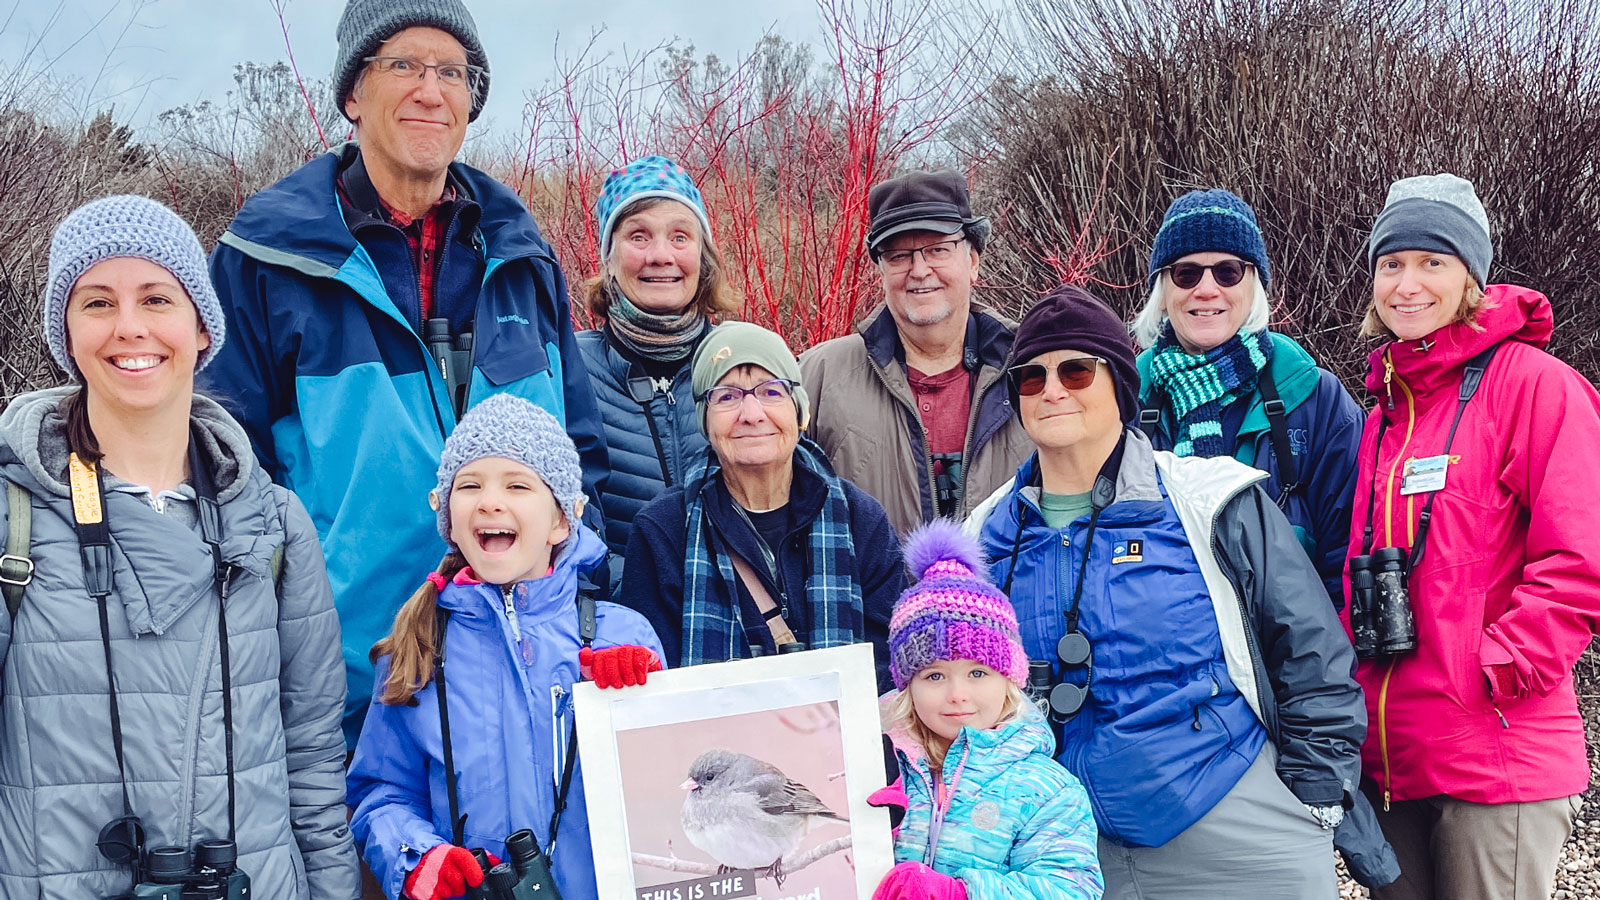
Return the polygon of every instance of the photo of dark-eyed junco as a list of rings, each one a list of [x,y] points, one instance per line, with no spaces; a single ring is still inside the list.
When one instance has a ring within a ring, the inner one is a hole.
[[[687,792],[682,807],[683,831],[691,843],[727,869],[752,869],[768,871],[780,886],[785,876],[781,868],[783,857],[796,849],[807,832],[826,822],[848,823],[848,819],[832,811],[806,786],[791,779],[775,766],[746,754],[714,748],[699,755],[690,766],[687,779],[680,785]]]

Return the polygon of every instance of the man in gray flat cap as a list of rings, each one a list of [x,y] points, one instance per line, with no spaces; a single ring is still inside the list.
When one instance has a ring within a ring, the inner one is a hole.
[[[222,396],[244,425],[266,470],[298,494],[320,531],[340,617],[348,682],[344,730],[352,746],[371,693],[373,672],[368,650],[390,630],[395,612],[445,552],[426,501],[446,437],[465,410],[495,392],[522,396],[554,414],[578,445],[591,507],[608,470],[597,409],[571,323],[566,286],[554,256],[517,194],[479,170],[453,161],[487,96],[490,68],[474,22],[460,0],[349,0],[337,29],[338,51],[333,77],[340,110],[355,126],[356,139],[312,161],[246,201],[212,255],[211,273],[227,316],[230,339],[207,371],[209,389]]]
[[[813,401],[810,436],[825,450],[839,475],[854,482],[882,504],[900,535],[937,516],[961,518],[1010,477],[1034,448],[1010,407],[1004,370],[1016,325],[972,301],[972,290],[990,228],[989,219],[972,214],[965,178],[956,171],[911,172],[873,186],[869,195],[870,223],[866,249],[881,273],[885,300],[850,334],[820,344],[799,357],[805,386]]]

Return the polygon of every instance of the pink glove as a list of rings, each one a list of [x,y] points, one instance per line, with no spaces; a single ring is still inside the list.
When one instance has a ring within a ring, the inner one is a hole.
[[[480,886],[484,878],[484,873],[470,852],[464,848],[441,843],[425,853],[417,867],[407,876],[404,886],[405,896],[414,900],[444,900],[463,896],[467,888]]]
[[[597,650],[587,647],[581,648],[579,654],[580,670],[583,677],[592,679],[597,686],[603,689],[645,684],[649,672],[660,671],[664,668],[656,654],[648,648],[636,645],[622,645]]]
[[[968,896],[964,883],[959,879],[938,873],[920,862],[907,861],[898,864],[888,873],[875,891],[872,900],[967,900]]]

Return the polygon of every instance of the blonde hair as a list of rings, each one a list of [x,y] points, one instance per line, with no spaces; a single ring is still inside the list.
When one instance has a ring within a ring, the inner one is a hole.
[[[379,702],[388,705],[401,705],[410,703],[416,693],[430,681],[437,652],[437,606],[438,589],[430,578],[424,582],[399,610],[390,634],[377,642],[370,651],[370,659],[374,662],[384,655],[390,656],[390,667]],[[448,584],[466,565],[465,558],[455,549],[441,560],[436,572]]]
[[[1468,280],[1463,297],[1451,324],[1462,323],[1477,331],[1483,330],[1476,320],[1478,311],[1491,307],[1484,290],[1477,282],[1475,277],[1468,273]],[[1373,295],[1370,300],[1361,322],[1360,331],[1361,337],[1376,337],[1394,341],[1397,336],[1384,324],[1378,311],[1377,297]]]
[[[696,293],[689,304],[708,318],[725,316],[739,310],[739,298],[725,272],[726,264],[710,233],[701,233],[700,238],[700,268]],[[586,280],[582,288],[585,306],[593,317],[607,317],[613,298],[621,291],[612,268],[619,243],[612,241],[610,254],[600,262],[600,273]],[[683,203],[674,199],[662,197],[645,197],[631,202],[615,215],[614,220],[618,226],[629,217],[664,203]]]
[[[899,692],[892,701],[884,718],[886,730],[898,728],[905,730],[925,749],[933,771],[941,771],[948,745],[928,728],[916,712],[908,682],[908,687]],[[1001,713],[994,727],[999,727],[1010,724],[1018,718],[1028,700],[1018,685],[1009,679],[1005,679],[1006,694]],[[997,673],[995,677],[1005,678]]]

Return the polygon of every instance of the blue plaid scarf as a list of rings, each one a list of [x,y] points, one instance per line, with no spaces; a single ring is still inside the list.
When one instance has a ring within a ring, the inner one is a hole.
[[[1250,334],[1236,333],[1232,338],[1203,354],[1191,354],[1178,344],[1170,319],[1164,326],[1154,349],[1151,370],[1154,387],[1165,394],[1178,422],[1172,451],[1179,456],[1217,457],[1230,454],[1231,449],[1225,446],[1220,419],[1223,408],[1254,390],[1258,375],[1270,362],[1274,348],[1267,329]]]
[[[720,465],[711,453],[691,471],[685,481],[687,542],[684,576],[682,664],[689,665],[730,660],[746,656],[738,599],[739,579],[727,553],[712,548],[705,510],[710,485],[720,472]],[[811,557],[805,590],[810,622],[809,632],[803,637],[811,649],[851,644],[863,640],[863,606],[852,539],[849,529],[849,508],[841,480],[832,472],[820,448],[802,436],[794,451],[794,463],[822,479],[828,494],[808,533]],[[720,580],[723,589],[714,591],[709,587],[713,578]]]

